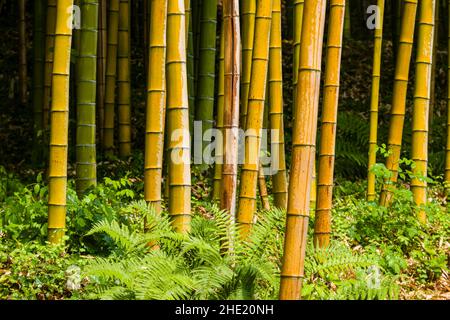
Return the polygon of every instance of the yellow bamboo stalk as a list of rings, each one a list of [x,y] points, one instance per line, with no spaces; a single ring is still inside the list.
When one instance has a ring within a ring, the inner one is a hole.
[[[107,56],[106,64],[106,84],[104,120],[104,137],[103,146],[106,155],[112,155],[114,151],[114,129],[115,107],[115,95],[117,71],[118,38],[119,20],[119,0],[110,0],[108,8]]]
[[[169,197],[169,212],[172,217],[173,227],[179,232],[187,232],[190,230],[191,210],[190,140],[189,127],[189,113],[187,83],[186,50],[185,9],[183,0],[168,0],[167,37],[167,110],[169,141],[168,140],[169,160],[169,184],[170,188]]]
[[[58,0],[57,4],[56,19],[54,60],[53,62],[51,120],[50,145],[49,178],[48,221],[48,240],[52,243],[58,243],[62,241],[64,235],[66,212],[67,172],[68,136],[69,100],[69,85],[70,63],[72,28],[70,24],[72,13],[70,9],[73,5],[73,0]]]
[[[378,0],[377,5],[379,9],[379,25],[375,28],[374,50],[373,57],[372,82],[370,108],[370,128],[369,145],[368,168],[368,182],[367,201],[374,201],[376,196],[375,188],[376,182],[375,174],[371,170],[376,163],[377,134],[378,126],[379,95],[380,87],[381,67],[382,45],[384,11],[385,0]]]
[[[56,23],[56,0],[47,0],[46,27],[46,47],[44,79],[44,86],[43,109],[43,126],[44,130],[48,130],[49,126],[49,113],[51,102],[50,101],[51,96],[52,76],[53,61],[54,53],[54,43]]]
[[[276,136],[272,136],[271,143],[277,146],[274,150],[278,150],[278,163],[277,172],[272,178],[273,187],[272,192],[274,196],[274,205],[279,208],[286,209],[287,205],[287,182],[285,156],[284,128],[283,113],[283,90],[282,57],[281,10],[281,0],[274,0],[273,5],[269,57],[269,78],[268,82],[269,90],[269,115],[270,129],[276,132]]]
[[[309,204],[312,179],[313,165],[315,157],[315,144],[317,132],[317,121],[320,90],[321,62],[326,6],[326,0],[306,0],[303,19],[297,92],[297,101],[303,101],[296,106],[295,115],[301,115],[301,117],[295,116],[293,136],[292,164],[289,182],[289,190],[284,251],[281,270],[280,295],[280,300],[290,300],[301,299],[302,280],[304,276],[304,262],[307,239],[307,232],[309,216]]]
[[[222,22],[220,38],[220,42],[219,69],[218,87],[217,108],[217,123],[216,127],[223,135],[224,115],[224,57],[225,53],[224,42],[224,27]],[[214,174],[213,183],[213,199],[220,202],[220,193],[222,180],[223,158],[223,143],[222,139],[216,139],[215,157],[216,161],[215,162]]]
[[[118,89],[118,106],[119,134],[118,138],[119,142],[119,156],[123,158],[129,157],[131,153],[131,99],[130,94],[131,90],[130,81],[130,38],[129,34],[130,30],[130,0],[120,0],[119,7],[119,21],[118,44],[117,79]]]
[[[298,80],[298,72],[300,55],[300,51],[302,30],[302,26],[304,5],[305,0],[294,0],[294,27],[293,38],[294,44],[293,42],[294,47],[293,56],[293,84],[294,92],[293,101],[295,107],[296,99],[296,91]]]
[[[388,149],[390,153],[386,160],[386,166],[392,173],[390,179],[384,183],[380,197],[380,204],[384,206],[388,206],[391,200],[393,184],[397,181],[403,130],[405,114],[407,89],[409,76],[409,69],[413,44],[415,23],[416,19],[417,4],[417,0],[403,0],[403,12],[395,73],[390,124],[389,128],[388,145]]]
[[[256,5],[255,32],[252,63],[251,78],[248,99],[248,111],[246,125],[246,133],[244,145],[245,154],[241,174],[241,183],[237,216],[237,223],[240,225],[242,237],[246,237],[251,229],[256,208],[257,185],[258,179],[260,159],[259,160],[261,141],[261,135],[263,126],[264,108],[268,67],[270,36],[272,9],[272,0],[257,0]]]
[[[243,129],[246,128],[248,98],[250,85],[252,65],[252,59],[254,42],[255,26],[256,4],[256,0],[247,0],[242,2],[241,1],[242,9],[241,15],[242,23],[242,63],[241,86],[241,111],[240,122]]]
[[[418,40],[416,58],[415,84],[412,129],[412,159],[415,164],[413,170],[414,177],[411,182],[411,189],[415,203],[419,208],[417,212],[420,223],[426,223],[426,213],[420,206],[426,204],[427,200],[427,183],[424,179],[427,175],[428,151],[428,125],[431,85],[431,77],[433,53],[435,14],[435,0],[422,0],[420,4],[420,13],[418,25]]]
[[[325,78],[324,84],[322,120],[321,129],[319,157],[319,164],[317,190],[317,204],[314,229],[314,244],[320,247],[327,247],[330,241],[331,227],[331,217],[333,186],[335,151],[336,132],[340,79],[340,71],[342,47],[343,31],[346,1],[344,0],[331,0],[330,7],[330,17],[328,30],[327,47]]]
[[[449,54],[447,63],[447,84],[448,88],[447,95],[447,134],[446,153],[445,151],[446,156],[445,163],[445,177],[447,196],[450,195],[450,54]],[[450,52],[450,18],[449,20],[449,24],[448,28],[449,32],[448,37],[448,52]],[[448,5],[449,15],[450,13],[450,0]]]
[[[157,213],[161,213],[161,203],[162,199],[161,190],[161,184],[163,163],[164,143],[165,108],[166,98],[165,92],[166,88],[165,66],[166,48],[167,0],[152,0],[150,10],[149,50],[147,93],[146,117],[145,162],[144,185],[145,200],[153,205]]]
[[[239,6],[237,0],[223,0],[223,16],[224,46],[225,50],[224,59],[224,115],[223,126],[224,146],[224,161],[222,169],[222,180],[221,189],[220,208],[227,211],[233,220],[235,216],[237,180],[238,146],[239,116],[239,99],[240,79],[241,61],[240,57],[241,51],[241,47],[239,16]]]

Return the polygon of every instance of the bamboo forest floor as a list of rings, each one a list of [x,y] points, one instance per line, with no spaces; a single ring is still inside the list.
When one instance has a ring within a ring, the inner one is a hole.
[[[223,215],[210,201],[212,178],[210,173],[194,166],[192,182],[193,230],[191,236],[181,237],[170,231],[166,215],[156,216],[143,201],[143,170],[145,90],[145,74],[140,49],[134,49],[132,63],[133,155],[129,160],[105,159],[99,151],[98,176],[99,186],[79,199],[74,190],[74,148],[70,148],[67,236],[65,248],[45,246],[47,227],[47,188],[44,165],[32,164],[33,141],[32,132],[33,114],[30,106],[19,106],[17,99],[17,31],[5,23],[0,30],[4,35],[0,48],[0,299],[96,299],[100,298],[139,299],[277,299],[284,224],[284,214],[278,210],[260,211],[250,242],[234,240],[235,256],[221,255],[220,247],[229,227]],[[394,196],[395,200],[390,209],[365,201],[367,165],[369,101],[371,73],[372,41],[349,41],[343,49],[342,78],[337,135],[332,246],[325,252],[307,247],[303,298],[311,299],[450,299],[450,222],[443,185],[446,108],[445,93],[445,70],[446,52],[438,52],[437,82],[435,113],[430,142],[430,171],[433,180],[430,184],[427,226],[420,226],[416,220],[409,185],[401,179]],[[386,40],[381,86],[380,129],[379,142],[386,142],[387,138],[393,74],[392,46]],[[289,164],[292,126],[292,66],[289,60],[292,42],[283,41],[284,63],[287,160]],[[403,156],[409,158],[411,141],[410,130],[405,130]],[[160,249],[149,252],[146,248],[149,241],[159,241]],[[148,233],[142,232],[144,217],[153,224]],[[70,143],[73,147],[74,112],[72,107]],[[309,239],[312,235],[314,216],[312,212]],[[409,129],[411,117],[407,117],[405,127]],[[412,101],[408,99],[407,106],[410,115]],[[406,163],[403,171],[407,175],[408,168]],[[384,172],[378,172],[380,182]]]

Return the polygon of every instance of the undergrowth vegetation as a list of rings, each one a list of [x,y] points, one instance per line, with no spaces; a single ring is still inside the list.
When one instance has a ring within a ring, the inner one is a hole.
[[[118,180],[106,178],[98,186],[79,198],[71,185],[68,195],[68,221],[67,240],[64,246],[49,246],[45,243],[47,226],[47,187],[40,174],[34,183],[22,184],[19,178],[0,167],[0,299],[276,299],[278,295],[285,220],[285,213],[279,210],[259,211],[250,237],[244,241],[228,216],[208,200],[208,189],[204,188],[206,177],[199,173],[194,176],[202,193],[193,192],[194,215],[191,232],[186,235],[175,233],[171,228],[168,214],[157,215],[142,199],[142,184],[130,171]],[[426,226],[418,223],[410,190],[401,180],[393,191],[395,200],[389,209],[365,200],[364,184],[338,180],[335,192],[332,245],[326,249],[317,249],[310,243],[307,250],[303,291],[303,299],[396,299],[420,297],[422,293],[414,291],[416,287],[427,288],[448,279],[450,224],[444,198],[439,198],[444,186],[434,181],[429,204],[425,207],[428,219]],[[374,168],[380,180],[386,177],[383,164]],[[130,163],[123,163],[117,170],[125,170]]]

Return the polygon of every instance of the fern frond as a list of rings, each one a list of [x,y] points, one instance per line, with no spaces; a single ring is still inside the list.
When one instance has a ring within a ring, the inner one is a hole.
[[[114,242],[117,247],[124,253],[131,253],[143,249],[141,238],[135,232],[131,232],[126,225],[121,225],[116,221],[109,221],[105,219],[94,224],[93,228],[86,235],[92,235],[98,233],[104,233],[110,237]]]

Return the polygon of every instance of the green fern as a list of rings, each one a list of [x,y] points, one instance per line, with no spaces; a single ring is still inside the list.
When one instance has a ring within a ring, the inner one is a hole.
[[[212,205],[208,207],[209,219],[199,215],[195,215],[192,222],[192,230],[190,234],[179,234],[170,229],[170,221],[166,214],[158,215],[141,204],[136,205],[142,210],[146,211],[148,221],[152,221],[153,227],[145,234],[134,231],[114,221],[104,221],[97,223],[89,233],[105,233],[117,246],[107,258],[97,258],[85,268],[85,273],[91,280],[91,285],[96,288],[97,297],[104,299],[213,299],[274,299],[278,298],[280,269],[283,247],[283,230],[285,223],[285,211],[275,209],[258,213],[256,222],[248,239],[243,241],[239,236],[239,230],[227,213]],[[369,267],[377,265],[376,257],[357,253],[341,245],[333,245],[325,249],[314,249],[312,245],[308,248],[305,264],[305,298],[334,299],[355,299],[392,297],[394,282],[384,276],[380,290],[374,290],[364,285],[365,276]],[[157,245],[150,250],[148,242]],[[334,283],[336,288],[329,287],[328,283]]]

